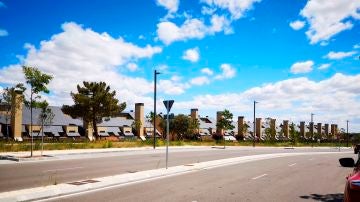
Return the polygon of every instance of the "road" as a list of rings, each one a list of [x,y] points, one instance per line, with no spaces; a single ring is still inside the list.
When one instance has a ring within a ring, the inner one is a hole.
[[[297,201],[342,201],[345,177],[351,170],[351,168],[344,168],[339,166],[338,159],[342,157],[356,157],[352,154],[333,154],[329,155],[300,156],[292,157],[286,157],[257,161],[211,169],[203,170],[186,174],[138,183],[95,191],[88,192],[84,194],[76,194],[69,197],[62,197],[53,199],[48,201],[62,201],[66,202],[79,201],[187,201]]]
[[[0,192],[4,192],[9,191],[55,184],[73,182],[79,180],[90,179],[100,177],[109,176],[160,168],[165,167],[165,156],[163,148],[156,150],[120,152],[101,154],[93,154],[81,155],[77,158],[73,156],[65,157],[60,160],[47,161],[25,162],[0,165]],[[333,149],[322,149],[310,148],[306,149],[302,148],[291,149],[277,148],[268,148],[234,147],[236,148],[227,147],[226,149],[212,148],[184,149],[174,149],[170,148],[169,166],[183,165],[187,164],[227,158],[258,154],[291,152],[322,151],[338,151]]]

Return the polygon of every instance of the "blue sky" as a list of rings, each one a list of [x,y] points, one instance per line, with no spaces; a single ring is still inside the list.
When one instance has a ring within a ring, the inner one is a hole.
[[[164,110],[161,99],[175,99],[174,113],[189,113],[190,108],[198,108],[201,115],[215,116],[216,111],[228,109],[236,116],[244,115],[247,119],[252,120],[252,100],[258,100],[257,111],[259,117],[273,117],[279,120],[288,119],[292,121],[309,121],[311,113],[315,113],[315,122],[338,123],[342,128],[348,119],[352,130],[360,131],[360,106],[359,102],[360,84],[359,56],[360,46],[360,0],[300,0],[291,2],[284,0],[206,0],[192,1],[174,0],[88,1],[82,0],[72,1],[68,0],[58,1],[42,0],[36,1],[0,0],[0,89],[24,81],[21,71],[21,65],[35,66],[45,72],[54,75],[54,79],[49,86],[52,94],[43,96],[54,105],[71,104],[70,92],[75,90],[76,85],[84,80],[93,81],[106,81],[117,92],[119,100],[127,102],[130,110],[135,102],[144,102],[148,112],[152,109],[153,77],[154,69],[160,70],[158,86],[159,109]]]

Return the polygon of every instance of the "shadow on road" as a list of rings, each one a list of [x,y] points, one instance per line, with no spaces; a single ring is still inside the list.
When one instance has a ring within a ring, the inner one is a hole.
[[[323,195],[319,194],[312,194],[305,196],[300,196],[300,198],[305,199],[313,200],[317,201],[328,202],[342,202],[343,200],[343,193],[338,193],[336,194],[327,194]]]

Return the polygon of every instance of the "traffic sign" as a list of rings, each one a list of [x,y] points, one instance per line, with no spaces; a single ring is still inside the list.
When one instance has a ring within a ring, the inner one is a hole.
[[[163,102],[168,112],[170,111],[172,106],[174,102],[174,100],[164,100]]]

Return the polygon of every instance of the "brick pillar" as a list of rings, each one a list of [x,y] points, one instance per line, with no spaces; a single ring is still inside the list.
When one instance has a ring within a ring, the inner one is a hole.
[[[92,126],[92,123],[84,121],[83,122],[83,126],[85,130],[85,134],[87,138],[91,141],[94,141],[95,139],[94,135],[92,134],[94,134],[94,130]]]
[[[272,134],[273,132],[275,133],[270,135],[274,136],[271,138],[275,138],[276,134],[276,119],[270,119],[270,130]]]
[[[136,128],[137,134],[136,134],[139,138],[144,136],[144,126],[145,122],[144,113],[144,103],[135,103],[135,121],[139,122],[140,124],[141,122],[140,126],[139,126]]]
[[[317,123],[317,130],[318,136],[321,140],[322,134],[322,123]]]
[[[244,116],[238,116],[238,134],[239,136],[244,137],[244,126],[245,128],[244,123]]]
[[[331,135],[332,139],[334,139],[336,134],[335,129],[335,124],[331,124]]]
[[[11,109],[11,124],[12,134],[15,141],[22,141],[22,110],[23,106],[22,101],[23,103],[22,94],[20,93],[15,91],[15,93],[12,98]]]
[[[262,129],[262,119],[260,118],[256,118],[256,135],[260,140]]]
[[[324,132],[327,139],[329,139],[329,124],[326,123],[325,126],[325,128]]]
[[[198,119],[198,109],[194,108],[192,109],[191,110],[191,118],[194,119]]]
[[[223,112],[222,111],[218,111],[217,114],[216,123],[218,123],[221,118],[222,120],[222,114]],[[219,134],[223,135],[224,134],[224,130],[223,129],[219,129],[216,125],[216,133]]]
[[[306,122],[302,121],[300,123],[300,136],[304,138],[305,136],[305,123]]]
[[[287,120],[283,120],[283,126],[282,127],[284,136],[288,138],[289,136],[289,121]]]
[[[309,123],[309,128],[310,138],[313,139],[314,137],[314,123],[312,122]]]

